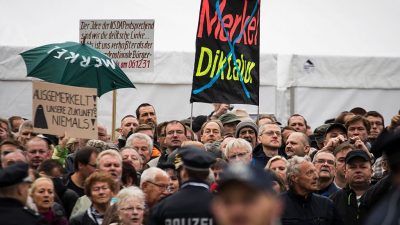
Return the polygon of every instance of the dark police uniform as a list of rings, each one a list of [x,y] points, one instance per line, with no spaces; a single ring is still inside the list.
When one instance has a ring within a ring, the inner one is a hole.
[[[0,225],[32,225],[47,224],[47,223],[42,216],[25,206],[17,200],[10,198],[0,198]]]
[[[395,180],[391,182],[387,180],[386,181],[377,183],[378,186],[374,187],[375,190],[381,189],[378,195],[382,194],[382,190],[389,191],[384,198],[380,200],[377,204],[373,206],[373,210],[368,212],[369,216],[366,220],[366,225],[400,225],[400,184],[394,182]],[[390,177],[384,178],[385,179],[395,179],[400,177],[400,153],[399,149],[400,143],[400,132],[394,132],[384,129],[384,131],[380,134],[372,147],[371,151],[373,152],[376,158],[385,153],[388,161],[391,172]],[[373,194],[370,198],[380,197]]]
[[[150,220],[151,225],[197,225],[211,225],[215,224],[213,216],[210,209],[212,198],[212,194],[209,189],[209,185],[205,181],[191,180],[188,181],[182,184],[180,190],[176,193],[160,202],[151,209]],[[192,147],[183,147],[178,153],[178,154],[182,161],[182,166],[193,171],[208,171],[210,166],[215,160],[213,156],[203,150]]]
[[[31,225],[48,224],[41,215],[28,208],[20,201],[14,198],[3,195],[0,199],[0,225]],[[32,182],[28,176],[28,164],[24,163],[18,163],[5,168],[0,171],[0,192],[5,188],[21,183],[26,182]]]

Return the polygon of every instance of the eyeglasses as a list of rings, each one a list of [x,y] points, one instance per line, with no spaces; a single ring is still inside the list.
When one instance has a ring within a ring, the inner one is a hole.
[[[264,132],[260,135],[264,135],[264,134],[268,136],[273,136],[275,133],[277,136],[281,136],[281,132],[279,131],[268,131]]]
[[[334,165],[335,161],[334,163],[334,160],[327,160],[323,159],[319,159],[315,161],[317,162],[316,163],[320,164],[324,164],[327,163],[329,165]]]
[[[147,181],[147,182],[152,184],[156,186],[161,190],[163,191],[168,190],[169,190],[169,185],[159,184],[149,181]]]

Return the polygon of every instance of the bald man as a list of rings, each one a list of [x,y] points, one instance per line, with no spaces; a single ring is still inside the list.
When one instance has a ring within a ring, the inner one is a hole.
[[[310,144],[307,135],[301,132],[292,132],[294,133],[290,134],[286,142],[286,146],[285,151],[288,157],[290,158],[294,156],[295,155],[302,157],[303,157],[309,153],[310,149]]]

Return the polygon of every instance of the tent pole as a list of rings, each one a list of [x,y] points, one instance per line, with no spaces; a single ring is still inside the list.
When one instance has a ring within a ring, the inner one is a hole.
[[[114,132],[115,134],[116,124],[116,107],[117,95],[117,91],[115,90],[113,90],[112,95],[112,128],[111,133],[112,141],[113,143],[115,139]]]

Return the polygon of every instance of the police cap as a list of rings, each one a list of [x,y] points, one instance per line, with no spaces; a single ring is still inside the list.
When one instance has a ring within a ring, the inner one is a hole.
[[[224,169],[223,173],[221,174],[220,183],[218,189],[220,193],[226,187],[232,185],[238,182],[243,184],[258,191],[267,192],[273,193],[272,184],[272,175],[261,168],[250,165],[240,163],[236,163],[230,165]]]
[[[18,162],[1,170],[0,173],[0,188],[10,186],[24,182],[32,182],[32,180],[29,176],[28,171],[29,167],[27,163]]]
[[[184,167],[191,170],[198,171],[209,171],[210,166],[215,162],[215,157],[211,154],[195,146],[186,146],[179,149],[177,157],[179,157],[181,161],[183,167]]]

